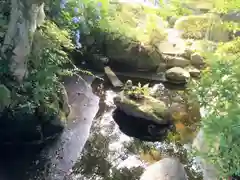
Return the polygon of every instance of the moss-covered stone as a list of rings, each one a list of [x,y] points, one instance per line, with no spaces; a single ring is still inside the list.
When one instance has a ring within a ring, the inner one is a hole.
[[[182,37],[188,39],[186,38],[197,39],[202,39],[206,38],[209,40],[219,42],[224,42],[229,40],[229,34],[225,28],[221,19],[219,16],[212,14],[205,14],[203,15],[194,15],[184,16],[178,19],[176,22],[174,26],[175,29],[182,31]]]
[[[168,120],[164,119],[166,114],[165,115],[167,108],[165,104],[165,103],[150,96],[145,96],[143,99],[139,100],[134,100],[122,94],[119,97],[115,98],[114,101],[117,107],[128,115],[131,116],[137,117],[151,121],[152,121],[159,124],[164,124],[168,123]]]

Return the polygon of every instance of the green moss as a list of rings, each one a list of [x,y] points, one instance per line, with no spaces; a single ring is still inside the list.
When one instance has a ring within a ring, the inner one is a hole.
[[[147,96],[143,98],[145,99],[139,100],[133,100],[129,98],[126,97],[122,98],[122,103],[130,109],[132,109],[132,111],[142,113],[140,114],[145,114],[145,116],[150,117],[155,120],[158,121],[162,121],[164,117],[166,111],[166,107],[165,103],[149,96]]]

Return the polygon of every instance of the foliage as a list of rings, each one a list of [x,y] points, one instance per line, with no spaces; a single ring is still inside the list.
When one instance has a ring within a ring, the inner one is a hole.
[[[140,100],[149,95],[149,84],[146,84],[142,86],[141,83],[138,83],[138,86],[134,86],[126,89],[124,91],[125,94],[132,99],[136,100]]]
[[[12,112],[26,112],[34,114],[38,108],[42,108],[42,113],[49,117],[51,117],[59,114],[61,110],[60,93],[60,75],[68,75],[78,71],[72,64],[69,69],[65,68],[71,63],[67,53],[64,52],[62,47],[70,49],[74,47],[69,38],[68,32],[61,30],[53,23],[47,21],[42,28],[37,31],[34,36],[34,41],[32,51],[28,63],[28,74],[21,84],[17,83],[10,73],[9,68],[9,63],[8,59],[5,59],[0,66],[1,70],[1,83],[11,90],[12,96],[12,101],[9,106]],[[6,58],[8,56],[3,56]]]
[[[225,43],[220,44],[217,50],[218,53],[229,54],[235,54],[240,53],[240,37],[238,37],[232,41]]]
[[[239,84],[240,80],[239,72],[240,62],[240,57],[232,57],[232,61],[231,59],[225,60],[226,56],[220,55],[222,56],[213,56],[209,57],[210,66],[205,72],[200,82],[195,84],[196,88],[196,92],[202,107],[204,107],[207,113],[205,117],[202,118],[202,126],[205,133],[205,138],[208,145],[210,149],[207,155],[205,155],[207,159],[213,163],[226,177],[231,175],[240,173],[239,164],[240,145],[239,136],[240,121],[239,117],[239,99],[236,97],[239,97],[240,88]],[[219,147],[216,149],[216,141]]]

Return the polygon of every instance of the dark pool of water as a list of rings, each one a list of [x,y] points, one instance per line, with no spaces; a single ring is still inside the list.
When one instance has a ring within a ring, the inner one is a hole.
[[[81,180],[133,180],[137,180],[148,165],[159,160],[163,157],[168,156],[173,156],[179,158],[180,160],[185,166],[186,171],[190,180],[202,180],[201,172],[197,168],[194,159],[189,158],[187,148],[179,144],[164,142],[153,142],[141,141],[136,138],[130,137],[123,133],[112,117],[115,107],[113,103],[113,99],[119,90],[112,90],[110,83],[107,81],[103,82],[95,81],[93,85],[94,93],[101,97],[99,106],[99,110],[93,124],[90,136],[83,150],[81,157],[75,165],[73,169],[72,179]],[[98,85],[104,83],[99,87]]]

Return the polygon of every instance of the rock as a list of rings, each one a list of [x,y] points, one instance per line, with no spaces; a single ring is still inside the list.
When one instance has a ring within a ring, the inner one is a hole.
[[[200,160],[202,171],[203,169],[203,180],[218,180],[218,173],[217,171],[212,164],[210,164],[205,160],[201,158]],[[201,128],[193,142],[192,146],[196,149],[202,153],[204,153],[208,152],[209,149],[207,144],[204,140],[204,133],[202,129]],[[218,146],[216,142],[216,149],[217,147]]]
[[[190,60],[187,59],[182,57],[176,56],[164,55],[163,58],[165,61],[166,65],[168,68],[177,67],[181,67],[183,68],[189,65],[190,65]]]
[[[165,41],[160,43],[158,47],[161,53],[164,54],[168,55],[177,56],[183,54],[186,46],[185,44],[185,40],[173,37],[173,33],[172,35],[170,31],[169,33],[169,36],[174,39],[169,39],[169,41]]]
[[[198,15],[194,15],[184,16],[178,19],[175,24],[174,28],[183,32],[182,34],[182,38],[186,39],[190,38],[191,39],[204,39],[206,38],[211,41],[220,42],[224,42],[229,41],[229,32],[225,30],[220,17],[214,14],[213,14],[207,13],[209,14]]]
[[[145,119],[138,117],[130,116],[125,113],[119,109],[118,108],[113,112],[112,116],[114,120],[117,124],[118,125],[120,130],[125,134],[131,137],[133,137],[143,141],[149,141],[153,142],[158,141],[158,142],[166,139],[167,133],[172,129],[171,124],[161,124]]]
[[[165,158],[147,167],[146,171],[141,175],[140,180],[187,180],[186,172],[185,171],[183,166],[179,161],[178,159],[172,158]]]
[[[190,73],[191,77],[196,77],[196,78],[200,77],[201,71],[198,69],[192,66],[189,66],[184,69],[186,70]]]
[[[180,83],[184,83],[188,82],[188,81],[190,77],[190,76],[189,72],[188,72],[182,68],[178,67],[174,67],[172,68],[167,70],[166,73],[166,77],[169,81],[177,84]]]
[[[178,122],[182,122],[187,119],[188,115],[187,109],[185,105],[180,103],[172,103],[168,110],[168,111],[171,116],[173,121]]]
[[[106,35],[105,42],[103,43],[107,46],[105,48],[107,57],[110,59],[112,64],[121,63],[122,67],[118,67],[121,71],[126,69],[125,67],[132,71],[155,71],[159,63],[162,62],[162,58],[161,53],[158,48],[158,44],[162,41],[167,38],[167,33],[165,30],[166,25],[162,18],[153,13],[154,14],[147,14],[143,11],[141,6],[134,5],[130,4],[125,4],[120,6],[114,21],[111,21],[112,27],[116,27],[115,23],[119,24],[120,21],[124,27],[121,27],[125,29],[119,36],[119,30]],[[153,27],[152,24],[156,24]]]
[[[157,71],[156,69],[156,73],[158,73],[165,72],[167,68],[167,65],[164,63],[160,63],[158,66]]]
[[[109,66],[105,66],[107,67],[104,67],[104,71],[111,83],[114,87],[122,87],[123,85],[123,84],[116,75],[111,69]]]
[[[199,68],[200,67],[203,65],[204,65],[204,58],[198,53],[193,53],[190,58],[191,62],[192,65]]]
[[[10,105],[11,101],[11,92],[5,85],[1,84],[0,85],[0,112],[4,110],[4,108],[8,107]]]
[[[168,120],[164,119],[165,117],[165,113],[167,109],[165,103],[150,96],[145,96],[143,99],[139,100],[135,100],[131,99],[122,93],[118,97],[114,98],[114,102],[117,107],[118,108],[125,113],[130,116],[137,117],[151,121],[152,121],[159,124],[167,124],[168,122]]]
[[[223,21],[231,21],[235,22],[240,23],[240,12],[238,11],[234,11],[236,12],[230,12],[226,14],[223,15],[222,18]]]

